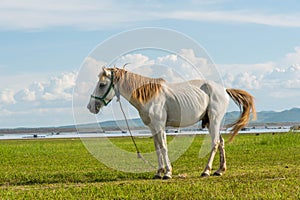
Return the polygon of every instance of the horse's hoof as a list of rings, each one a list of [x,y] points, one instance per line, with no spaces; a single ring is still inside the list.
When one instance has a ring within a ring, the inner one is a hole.
[[[163,178],[159,175],[158,174],[154,175],[153,179],[161,179]]]
[[[172,177],[168,175],[164,175],[162,179],[165,180],[171,179]]]
[[[214,176],[222,176],[222,173],[215,172],[213,175]]]
[[[210,175],[204,172],[201,174],[201,177],[209,177]]]

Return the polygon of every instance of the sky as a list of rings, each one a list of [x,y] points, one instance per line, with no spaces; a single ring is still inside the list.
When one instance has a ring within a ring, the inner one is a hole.
[[[113,36],[126,31],[146,27],[155,27],[173,30],[186,35],[201,45],[215,64],[226,88],[232,87],[246,90],[255,96],[257,111],[279,111],[300,106],[300,0],[255,0],[251,1],[233,0],[220,0],[154,1],[144,0],[140,1],[56,0],[29,0],[25,1],[11,0],[1,0],[0,6],[0,128],[56,126],[74,124],[72,105],[73,92],[80,69],[95,47]],[[126,56],[133,62],[139,61],[146,62],[159,60],[140,53],[134,53]],[[164,55],[164,59],[172,59],[171,55]],[[91,79],[96,80],[97,76],[91,75]],[[229,110],[238,109],[229,107]],[[169,64],[168,60],[163,64]]]

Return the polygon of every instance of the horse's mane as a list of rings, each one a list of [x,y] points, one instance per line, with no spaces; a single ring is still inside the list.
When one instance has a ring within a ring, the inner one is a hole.
[[[123,69],[115,68],[108,69],[114,72],[114,82],[119,84],[122,89],[126,91],[126,93],[130,94],[131,92],[131,99],[137,101],[142,104],[146,103],[154,97],[159,94],[162,88],[162,84],[166,81],[164,79],[160,78],[155,78],[145,77],[128,71]]]

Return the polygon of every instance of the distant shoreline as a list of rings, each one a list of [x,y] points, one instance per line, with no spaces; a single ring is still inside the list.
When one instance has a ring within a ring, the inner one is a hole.
[[[39,133],[18,133],[0,134],[0,140],[10,140],[43,139],[74,139],[79,138],[77,139],[84,138],[105,138],[124,137],[128,137],[131,135],[127,132],[117,131],[108,131],[104,133],[95,133],[87,132],[83,133],[71,132],[63,132],[55,134],[49,133],[51,134]],[[277,134],[290,132],[290,128],[280,128],[282,129],[277,128],[261,129],[252,129],[248,128],[239,132],[239,134],[256,134],[256,135],[268,133]],[[203,135],[208,134],[208,130],[201,131],[181,131],[177,132],[175,131],[167,132],[167,136],[184,136]],[[152,135],[150,131],[144,130],[137,130],[132,131],[133,137],[151,137]],[[227,131],[221,131],[222,134],[228,134],[231,132]],[[292,132],[299,133],[300,130]]]
[[[77,132],[76,126],[75,125],[71,125],[66,127],[67,126],[55,127],[49,127],[27,128],[6,128],[0,129],[0,134],[24,134],[28,133],[32,134],[49,134],[66,133]],[[300,125],[300,122],[283,122],[281,123],[251,123],[246,127],[248,128],[252,128],[254,127],[259,129],[268,127],[272,129],[286,127],[284,128],[291,127],[296,125]],[[127,127],[120,127],[116,126],[112,127],[106,127],[96,126],[94,125],[90,127],[85,127],[79,126],[81,132],[97,133],[101,132],[114,131],[118,131],[127,130]],[[142,127],[130,126],[131,130],[145,130],[145,131],[149,130],[148,128],[144,126]],[[181,128],[181,130],[189,130],[193,129],[195,130],[199,130],[199,126],[195,125],[190,127]],[[168,129],[172,130],[173,129],[179,129],[170,127]]]

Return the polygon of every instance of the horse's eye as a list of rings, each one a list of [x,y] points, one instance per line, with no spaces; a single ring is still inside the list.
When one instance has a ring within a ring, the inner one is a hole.
[[[105,87],[107,85],[104,83],[100,83],[99,86],[101,88]]]

